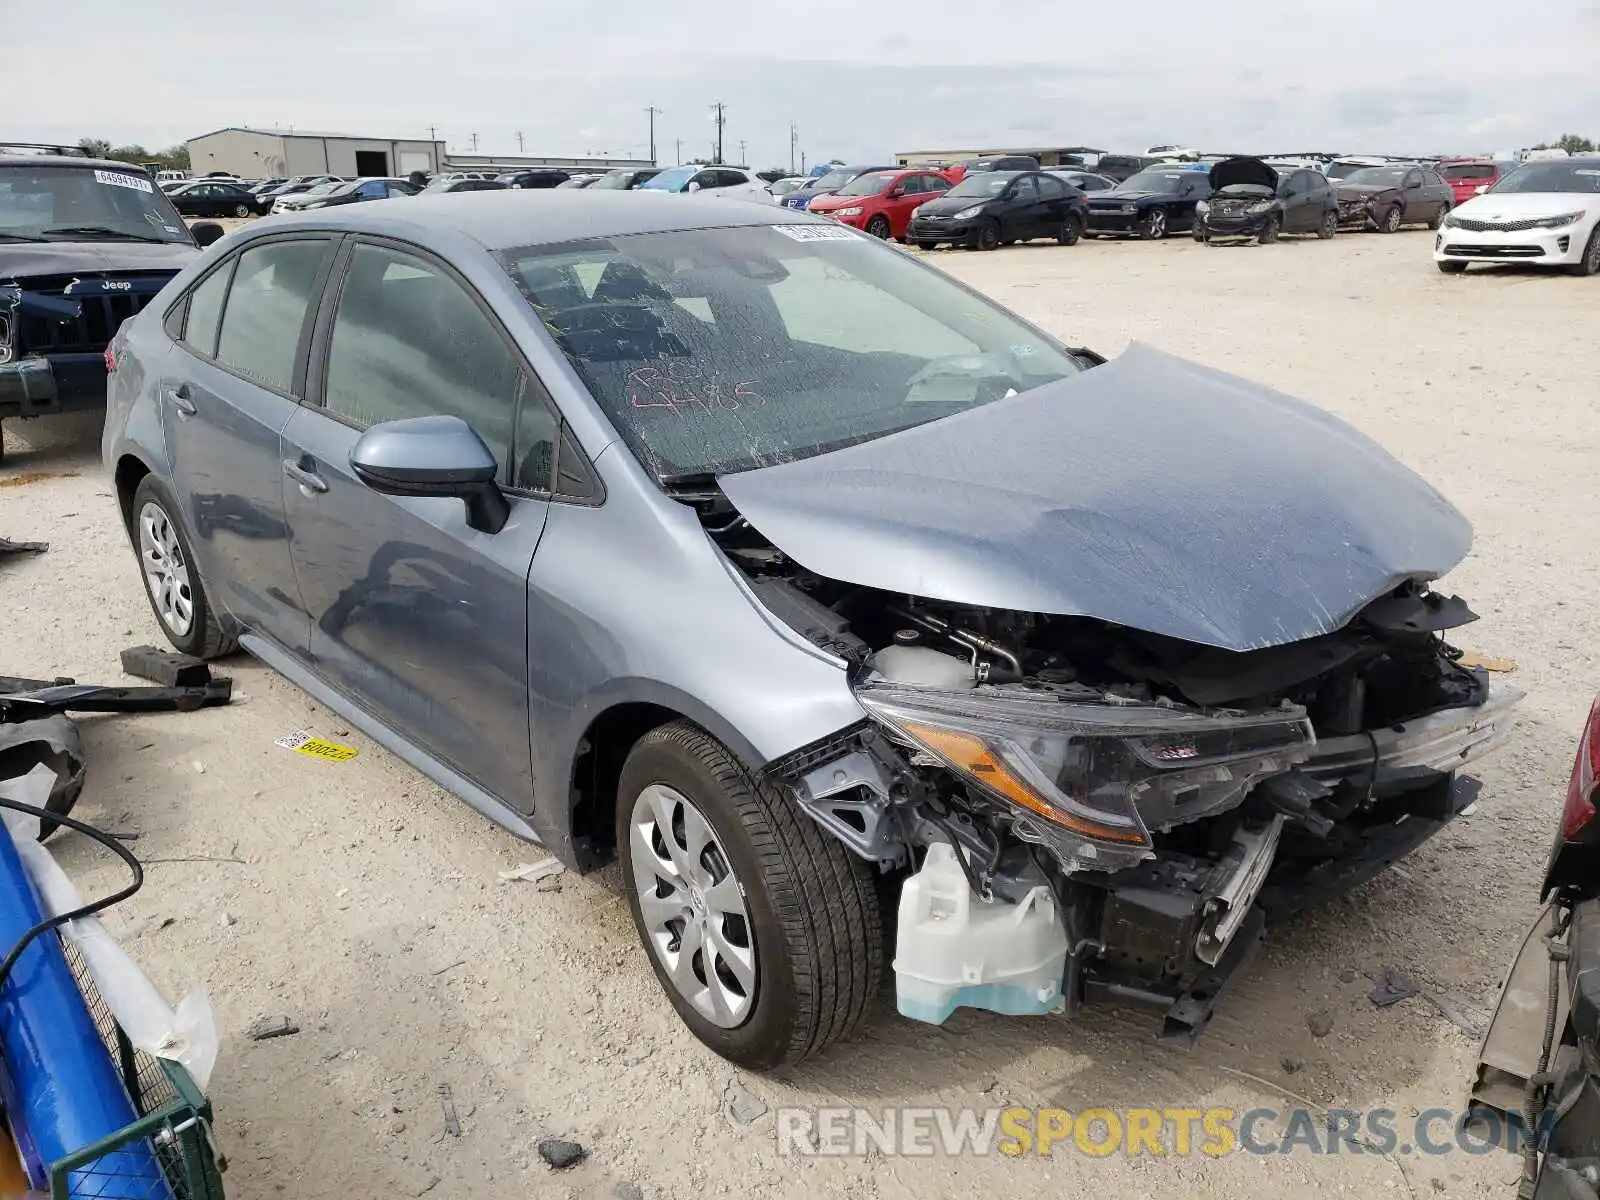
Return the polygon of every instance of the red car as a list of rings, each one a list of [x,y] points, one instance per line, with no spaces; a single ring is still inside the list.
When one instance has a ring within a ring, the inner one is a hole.
[[[833,194],[816,198],[809,205],[810,212],[828,216],[878,237],[904,242],[912,213],[919,205],[939,197],[953,185],[941,172],[931,169],[869,172],[858,177]]]
[[[1451,187],[1457,205],[1472,199],[1480,187],[1491,186],[1518,164],[1476,159],[1443,159],[1438,165],[1437,170]]]

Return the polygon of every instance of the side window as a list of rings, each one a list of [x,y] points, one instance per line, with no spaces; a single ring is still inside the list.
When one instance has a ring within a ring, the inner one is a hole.
[[[187,314],[181,340],[197,353],[209,358],[215,357],[218,331],[223,305],[234,263],[230,261],[214,271],[190,293]]]
[[[1060,180],[1049,176],[1039,176],[1036,181],[1041,197],[1046,200],[1058,200],[1067,197],[1065,188]]]
[[[1402,189],[1410,189],[1419,186],[1422,181],[1420,172],[1414,170],[1409,172],[1403,177],[1402,184]]]
[[[561,434],[561,422],[539,386],[524,386],[517,415],[513,451],[515,468],[511,476],[511,486],[527,491],[552,492]]]
[[[1010,192],[1012,198],[1019,202],[1033,202],[1039,198],[1038,189],[1033,176],[1021,176],[1012,181]]]
[[[496,325],[457,280],[424,259],[385,247],[362,244],[355,247],[334,316],[329,344],[324,402],[328,410],[361,427],[395,419],[436,414],[457,415],[472,425],[504,467],[511,451],[513,418],[523,379],[522,367]]]
[[[942,193],[948,190],[952,185],[948,179],[939,175],[926,175],[922,177],[925,191],[931,193]]]
[[[699,172],[690,179],[690,184],[698,184],[703,189],[717,187],[719,173],[709,170],[704,170]]]
[[[729,170],[722,170],[715,173],[717,178],[714,186],[721,187],[737,186],[749,182],[741,173]]]
[[[301,239],[257,245],[239,255],[228,294],[215,356],[219,363],[259,384],[287,394],[293,393],[294,364],[317,274],[329,244],[326,239]]]

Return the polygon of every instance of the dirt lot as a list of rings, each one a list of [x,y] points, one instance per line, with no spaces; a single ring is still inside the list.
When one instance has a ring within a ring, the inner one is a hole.
[[[777,1155],[772,1112],[745,1123],[728,1114],[734,1082],[766,1105],[989,1105],[1289,1107],[1297,1103],[1415,1110],[1460,1103],[1476,1044],[1424,996],[1379,1011],[1365,995],[1385,966],[1405,967],[1467,1025],[1489,1010],[1512,942],[1529,916],[1587,698],[1600,684],[1600,542],[1593,536],[1600,463],[1599,348],[1574,334],[1600,319],[1600,282],[1505,271],[1446,278],[1434,270],[1424,232],[1225,250],[1190,243],[1021,246],[987,255],[940,251],[931,260],[1065,337],[1114,354],[1136,338],[1301,395],[1352,421],[1434,482],[1477,526],[1476,550],[1449,581],[1484,617],[1462,640],[1520,664],[1511,679],[1530,693],[1513,744],[1485,767],[1482,806],[1398,869],[1342,902],[1275,931],[1196,1050],[1157,1045],[1152,1017],[1099,1009],[1073,1022],[960,1013],[940,1030],[899,1019],[888,994],[862,1038],[782,1078],[746,1077],[695,1044],[659,994],[612,872],[547,891],[498,881],[497,871],[538,857],[254,663],[230,663],[246,703],[208,713],[85,720],[93,763],[81,815],[141,835],[133,847],[151,863],[147,885],[111,922],[164,986],[206,982],[229,1034],[212,1087],[233,1198],[621,1196],[762,1196],[939,1197],[1055,1193],[1167,1197],[1325,1194],[1510,1196],[1517,1165],[1505,1156],[1134,1158],[800,1160]],[[99,467],[96,421],[7,424],[13,454],[0,474],[0,534],[52,542],[49,554],[0,566],[5,671],[115,681],[120,648],[159,639]],[[275,748],[273,738],[300,728],[359,746],[358,759],[332,765]],[[62,839],[56,851],[89,892],[118,878],[81,839]],[[547,1132],[580,1139],[590,1159],[558,1177],[532,1150]],[[293,1017],[300,1035],[256,1044],[242,1035],[261,1016]],[[445,1135],[438,1088],[453,1090],[462,1135]],[[1329,1017],[1332,1031],[1314,1037],[1308,1015]]]

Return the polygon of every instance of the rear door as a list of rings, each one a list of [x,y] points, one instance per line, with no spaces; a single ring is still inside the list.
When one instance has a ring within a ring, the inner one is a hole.
[[[334,241],[328,234],[301,234],[256,241],[220,263],[167,312],[166,324],[178,347],[165,361],[160,391],[161,418],[177,502],[186,517],[202,575],[215,601],[246,626],[297,652],[305,653],[309,628],[295,584],[284,517],[280,436],[304,393],[305,365],[315,304],[331,264]]]
[[[1425,192],[1423,174],[1419,169],[1412,168],[1404,175],[1401,186],[1401,199],[1403,207],[1404,220],[1409,223],[1427,220],[1429,206]]]
[[[1045,225],[1040,232],[1044,234],[1055,235],[1064,228],[1069,214],[1074,206],[1066,185],[1061,179],[1042,173],[1032,177],[1035,181],[1040,195]]]
[[[1298,170],[1290,173],[1281,193],[1284,204],[1284,233],[1304,233],[1314,231],[1317,222],[1312,215],[1312,206],[1309,194],[1309,180],[1306,171]]]
[[[363,239],[350,244],[327,292],[310,367],[311,395],[284,432],[285,514],[293,536],[292,561],[310,619],[313,669],[393,730],[521,811],[532,810],[528,717],[527,581],[548,508],[559,421],[496,318],[470,285],[439,259],[403,243]],[[470,423],[497,457],[511,506],[510,522],[495,535],[469,528],[461,500],[386,496],[368,489],[349,468],[350,454],[365,428],[389,420],[433,414],[456,415]]]

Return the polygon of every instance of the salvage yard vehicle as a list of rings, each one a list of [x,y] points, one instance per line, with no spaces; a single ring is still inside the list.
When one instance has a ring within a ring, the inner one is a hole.
[[[832,194],[849,182],[861,175],[870,172],[897,170],[896,165],[872,165],[838,166],[817,177],[806,186],[790,192],[781,199],[782,206],[802,211],[808,208],[810,202],[820,196]]]
[[[1445,826],[1471,798],[1454,774],[1503,737],[1516,693],[1460,662],[1442,634],[1474,619],[1465,602],[1429,586],[1468,553],[1471,527],[1443,497],[1356,430],[1281,393],[1138,346],[1113,361],[1065,344],[915,258],[818,217],[702,196],[664,204],[555,190],[349,206],[241,228],[186,271],[116,338],[103,456],[157,622],[177,649],[211,659],[240,645],[489,818],[585,871],[618,857],[645,954],[684,1023],[719,1055],[761,1069],[805,1058],[851,1032],[873,1005],[887,961],[881,906],[899,896],[895,994],[902,1012],[938,1022],[958,1004],[1035,1015],[1103,999],[1153,1005],[1174,1038],[1196,1035],[1268,919],[1371,878]]]
[[[264,214],[271,204],[238,184],[226,180],[205,179],[182,184],[166,193],[179,214],[189,217],[229,217],[240,218]]]
[[[1437,230],[1454,203],[1454,194],[1449,184],[1433,169],[1417,165],[1396,164],[1353,171],[1337,182],[1340,226],[1393,234],[1406,224],[1425,224]]]
[[[1160,240],[1170,233],[1189,231],[1194,223],[1197,204],[1210,194],[1208,173],[1179,167],[1148,168],[1113,189],[1092,194],[1088,201],[1088,225],[1086,236],[1097,237],[1103,234],[1135,235],[1144,240]]]
[[[1086,209],[1083,194],[1055,176],[1040,171],[994,171],[969,175],[940,197],[927,201],[913,211],[906,238],[923,250],[932,250],[942,243],[986,250],[1036,238],[1055,238],[1061,245],[1074,245],[1085,230]]]
[[[1474,197],[1446,215],[1435,240],[1434,259],[1440,271],[1461,274],[1471,262],[1516,262],[1562,268],[1576,275],[1600,275],[1600,157],[1572,158],[1532,162],[1519,167],[1484,194]]]
[[[1523,1190],[1517,1193],[1535,1200],[1600,1200],[1600,697],[1594,698],[1581,734],[1555,839],[1548,859],[1541,893],[1545,903],[1522,941],[1503,982],[1500,999],[1483,1040],[1471,1094],[1472,1107],[1497,1114],[1490,1128],[1518,1128],[1524,1160]]]
[[[192,233],[169,201],[142,169],[118,162],[65,153],[0,155],[0,420],[102,407],[106,396],[106,346],[122,321],[138,312],[198,251],[198,246],[223,235],[217,225],[198,225]],[[5,450],[0,428],[0,457]]]
[[[1474,196],[1491,187],[1520,164],[1489,159],[1461,159],[1441,159],[1436,168],[1441,177],[1450,185],[1456,205],[1464,204]]]
[[[1193,234],[1195,241],[1254,240],[1264,244],[1278,241],[1279,234],[1314,234],[1326,240],[1335,236],[1338,226],[1338,201],[1330,183],[1318,172],[1306,169],[1279,170],[1255,157],[1234,157],[1215,164],[1209,169],[1210,197],[1197,204]]]
[[[366,177],[339,184],[327,193],[306,201],[301,207],[306,210],[317,209],[385,199],[410,197],[418,194],[419,189],[405,179],[394,177]]]
[[[891,172],[874,172],[859,176],[830,196],[822,196],[813,201],[809,211],[860,229],[878,238],[905,241],[912,212],[922,204],[940,198],[951,189],[951,182],[941,174],[933,171],[906,170]]]

